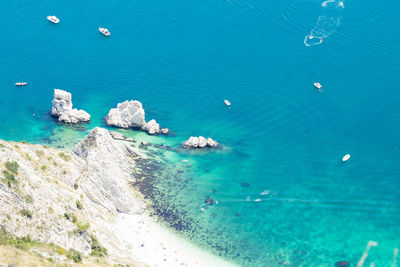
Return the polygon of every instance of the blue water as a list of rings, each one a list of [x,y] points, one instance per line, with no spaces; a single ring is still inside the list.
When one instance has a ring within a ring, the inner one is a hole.
[[[144,104],[147,119],[155,118],[162,126],[170,128],[178,136],[166,138],[166,143],[175,146],[191,135],[210,136],[225,145],[226,150],[208,153],[180,153],[183,158],[190,158],[191,169],[182,175],[192,178],[181,190],[165,189],[168,184],[160,179],[159,187],[174,193],[165,198],[166,203],[174,204],[181,215],[193,223],[190,231],[182,231],[186,237],[215,253],[244,266],[278,266],[286,262],[287,266],[333,266],[336,260],[349,260],[354,266],[369,240],[377,241],[379,246],[372,249],[366,263],[375,262],[377,266],[390,266],[393,248],[400,246],[400,151],[399,77],[400,37],[398,12],[400,3],[395,1],[345,1],[343,9],[326,12],[319,1],[206,0],[166,1],[149,0],[119,1],[92,0],[82,1],[1,1],[0,14],[1,35],[0,50],[0,116],[2,120],[0,139],[59,145],[66,136],[76,143],[90,128],[103,125],[103,118],[111,107],[127,99],[138,99]],[[72,92],[74,106],[92,114],[91,123],[78,129],[58,125],[48,114],[54,87]],[[322,44],[306,47],[302,41],[316,26],[325,27],[330,36],[324,36]],[[207,195],[220,203],[200,211]],[[96,30],[100,25],[111,30],[111,38],[105,38]],[[57,15],[61,21],[57,26],[46,21],[46,15]],[[321,82],[325,90],[318,92],[312,85],[315,80]],[[16,89],[14,82],[27,81],[29,86]],[[341,156],[351,153],[351,158],[346,164],[341,164]],[[319,25],[318,18],[327,14],[329,19]],[[227,97],[233,106],[229,110],[223,102]],[[268,195],[259,195],[265,190],[271,191]],[[241,182],[247,182],[250,186],[242,187]]]

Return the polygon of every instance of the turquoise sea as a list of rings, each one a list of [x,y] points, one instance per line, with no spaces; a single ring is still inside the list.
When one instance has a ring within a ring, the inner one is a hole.
[[[179,1],[139,0],[94,1],[0,0],[0,94],[1,139],[32,142],[69,147],[95,126],[104,126],[103,118],[111,107],[127,99],[137,99],[143,103],[147,120],[154,118],[164,127],[169,127],[177,136],[150,137],[130,129],[126,134],[162,145],[163,139],[175,152],[162,152],[170,167],[162,169],[163,175],[153,177],[146,186],[160,216],[193,242],[242,266],[334,266],[335,261],[346,260],[355,265],[369,240],[377,241],[380,245],[371,249],[365,265],[390,266],[394,247],[400,247],[400,93],[398,84],[400,51],[399,11],[400,1],[343,1],[292,0],[280,1],[250,0],[183,0]],[[54,87],[72,92],[74,106],[88,111],[93,116],[90,124],[74,127],[59,125],[48,115]],[[224,149],[214,151],[190,152],[179,149],[179,144],[192,135],[210,136],[224,145]],[[318,43],[321,36],[323,43],[306,47],[303,39],[310,34],[316,37],[306,43]],[[109,38],[102,36],[97,29],[100,25],[112,31]],[[54,14],[62,21],[57,25],[51,24],[45,18]],[[324,86],[321,93],[312,86],[316,80]],[[16,88],[14,82],[29,82],[27,87]],[[348,152],[352,158],[343,164],[340,159]],[[227,97],[233,106],[228,109],[222,101]],[[213,205],[205,204],[207,198],[213,199]]]

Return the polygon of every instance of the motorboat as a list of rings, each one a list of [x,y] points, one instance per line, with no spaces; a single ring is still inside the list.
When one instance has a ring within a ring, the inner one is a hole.
[[[15,85],[18,86],[23,86],[27,85],[27,82],[16,82]]]
[[[314,87],[315,87],[319,90],[321,91],[322,87],[322,85],[320,83],[316,82],[314,82]]]
[[[345,154],[347,155],[343,156],[342,161],[345,162],[350,159],[350,154]]]
[[[225,98],[224,102],[227,106],[231,106],[231,103],[227,100]]]
[[[99,27],[99,31],[104,35],[106,36],[110,36],[110,31],[109,30],[105,28]]]
[[[47,20],[49,20],[51,22],[56,24],[59,23],[60,20],[55,16],[47,16]]]

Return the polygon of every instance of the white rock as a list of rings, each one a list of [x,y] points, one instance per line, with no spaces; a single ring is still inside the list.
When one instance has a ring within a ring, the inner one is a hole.
[[[206,139],[202,136],[196,137],[191,136],[184,144],[184,146],[190,148],[199,148],[210,147],[214,147],[218,146],[218,142],[210,138]]]
[[[203,136],[199,136],[199,143],[198,147],[201,148],[203,148],[207,146],[207,141]]]
[[[54,97],[52,102],[52,106],[51,113],[53,116],[58,117],[58,121],[69,123],[74,123],[85,122],[90,121],[90,114],[83,110],[73,109],[72,98],[71,93],[63,90],[58,89],[54,89]]]
[[[217,142],[214,140],[210,138],[208,138],[207,141],[207,145],[210,147],[214,147],[218,146],[218,142]]]
[[[139,129],[145,125],[145,113],[143,108],[141,102],[134,100],[136,101],[130,100],[132,101],[125,101],[118,104],[116,108],[112,108],[109,112],[105,119],[107,124],[113,126],[124,128],[138,127]]]
[[[158,123],[153,119],[143,125],[142,129],[146,131],[150,134],[158,134],[160,132],[160,128]]]
[[[161,131],[164,135],[167,135],[169,133],[169,129],[167,128],[162,128]]]
[[[80,187],[92,201],[107,208],[107,209],[127,213],[134,213],[139,212],[144,208],[130,197],[130,192],[127,188],[126,183],[126,177],[129,177],[132,172],[132,166],[134,166],[134,161],[130,158],[138,156],[129,144],[115,141],[107,129],[96,127],[79,143],[74,147],[73,152],[87,161],[88,175],[80,180]]]

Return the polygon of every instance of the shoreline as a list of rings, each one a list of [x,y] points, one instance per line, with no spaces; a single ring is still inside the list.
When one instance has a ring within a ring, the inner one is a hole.
[[[0,216],[8,233],[17,238],[29,235],[35,240],[48,244],[53,243],[67,250],[72,248],[82,252],[84,264],[91,261],[90,245],[92,241],[87,239],[87,234],[76,234],[75,225],[90,223],[89,235],[94,234],[99,241],[110,253],[102,259],[109,264],[134,262],[135,266],[237,266],[203,249],[178,235],[179,233],[151,215],[151,208],[141,192],[129,184],[136,178],[132,176],[132,169],[137,159],[154,159],[133,143],[113,139],[106,129],[96,127],[81,141],[76,145],[74,152],[38,144],[31,144],[24,142],[0,141],[0,168],[6,170],[7,162],[14,161],[19,164],[19,170],[16,174],[19,184],[8,188],[0,182],[0,195],[7,195],[8,199],[0,199],[0,204],[4,206],[0,211]],[[27,209],[32,211],[32,218],[25,218],[15,212],[11,214],[11,210]],[[65,213],[76,214],[79,223],[75,223],[65,218]],[[69,260],[64,255],[51,254],[58,262],[64,263]],[[27,195],[31,196],[32,202],[22,204],[20,199]],[[42,222],[43,215],[47,217],[45,225],[41,225],[41,230],[35,230]],[[81,201],[83,208],[75,204],[76,198]],[[66,237],[67,233],[75,232],[74,235]],[[12,260],[8,264],[14,264]],[[62,231],[57,230],[60,226]]]
[[[141,262],[147,263],[151,266],[203,266],[228,267],[239,266],[231,263],[222,258],[215,255],[208,251],[202,249],[180,236],[171,229],[156,221],[146,214],[138,215],[121,214],[117,216],[116,225],[119,230],[120,238],[132,246],[132,255]],[[138,225],[137,229],[133,229],[131,225]],[[132,239],[130,237],[137,237]]]

